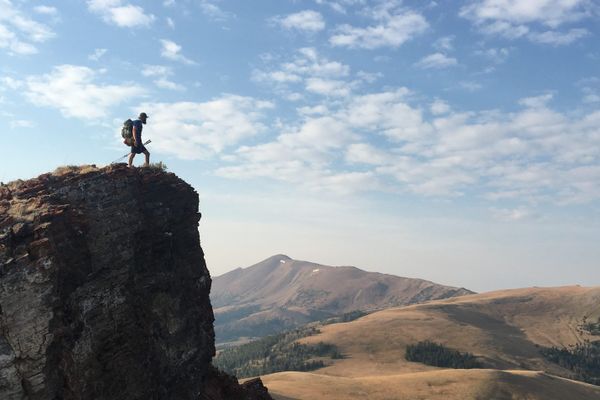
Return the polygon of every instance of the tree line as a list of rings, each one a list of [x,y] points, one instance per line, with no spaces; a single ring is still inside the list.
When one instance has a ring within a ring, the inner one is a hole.
[[[541,351],[542,355],[548,360],[557,364],[573,372],[573,378],[585,382],[596,385],[600,385],[600,340],[591,342],[585,341],[574,346],[559,348],[558,347],[544,348]]]
[[[255,376],[284,371],[305,371],[314,370],[326,366],[322,358],[343,358],[336,346],[320,342],[314,345],[298,344],[297,339],[321,333],[316,327],[305,327],[288,332],[268,336],[252,342],[223,350],[213,359],[213,365],[222,370],[239,378]]]
[[[408,361],[419,362],[432,366],[450,368],[461,369],[482,368],[481,363],[477,361],[476,357],[470,353],[462,353],[456,350],[448,348],[440,344],[430,341],[423,341],[407,346],[405,357]]]

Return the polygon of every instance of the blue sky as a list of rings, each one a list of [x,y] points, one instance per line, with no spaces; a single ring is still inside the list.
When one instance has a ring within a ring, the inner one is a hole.
[[[0,0],[0,181],[29,178],[66,164],[108,164],[127,152],[118,135],[122,121],[145,110],[150,117],[144,132],[154,161],[161,160],[198,190],[201,200],[201,238],[213,275],[283,252],[294,258],[428,279],[478,290],[537,285],[600,285],[600,225],[600,6],[593,0],[476,0],[452,1],[304,0],[163,0],[67,0],[44,3],[24,0]]]

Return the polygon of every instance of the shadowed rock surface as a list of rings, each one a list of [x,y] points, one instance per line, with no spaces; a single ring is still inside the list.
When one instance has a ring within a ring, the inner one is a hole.
[[[153,168],[129,169],[122,164],[99,169],[94,167],[64,168],[28,181],[18,181],[0,187],[0,399],[270,399],[265,389],[257,382],[247,388],[238,385],[236,380],[214,370],[209,364],[214,354],[213,313],[209,298],[211,281],[200,245],[197,226],[200,219],[197,194],[192,187],[174,175]]]

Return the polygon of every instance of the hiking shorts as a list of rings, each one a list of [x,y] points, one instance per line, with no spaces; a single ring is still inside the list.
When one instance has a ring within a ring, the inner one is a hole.
[[[134,154],[140,154],[146,151],[145,145],[141,144],[141,141],[137,141],[138,145],[136,146],[132,146],[131,149],[131,153]]]

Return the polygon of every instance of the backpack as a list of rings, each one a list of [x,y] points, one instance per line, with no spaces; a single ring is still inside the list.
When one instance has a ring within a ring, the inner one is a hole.
[[[126,145],[131,146],[133,143],[133,122],[131,119],[127,119],[123,124],[122,131],[121,129],[121,134],[123,138]]]

